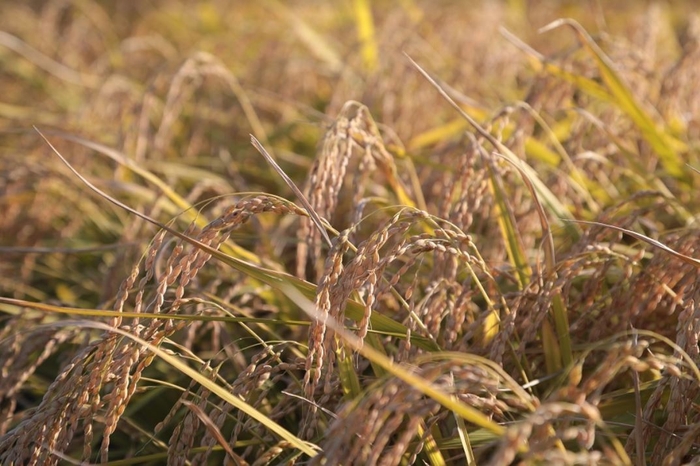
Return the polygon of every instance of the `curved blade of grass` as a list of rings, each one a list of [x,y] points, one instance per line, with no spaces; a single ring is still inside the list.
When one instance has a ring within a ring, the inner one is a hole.
[[[0,296],[0,303],[4,303],[11,306],[33,309],[48,313],[75,315],[106,318],[118,318],[161,319],[195,321],[210,322],[249,323],[255,323],[272,324],[276,323],[288,326],[308,326],[310,322],[304,321],[297,321],[250,317],[239,317],[204,315],[172,314],[161,314],[138,312],[121,311],[98,309],[89,309],[59,306],[38,302],[34,302],[13,298],[4,297]],[[12,314],[18,314],[9,309],[2,309]],[[193,299],[192,302],[202,303],[203,300]]]
[[[348,346],[369,360],[383,367],[386,371],[439,403],[462,418],[499,436],[505,434],[506,430],[503,426],[496,424],[485,415],[477,410],[461,402],[451,395],[446,393],[435,387],[432,383],[417,375],[367,345],[363,345],[360,339],[335,323],[329,318],[326,323]],[[305,312],[313,319],[319,319],[314,304],[305,297],[295,288],[285,284],[281,290]]]
[[[573,353],[567,312],[560,294],[558,293],[553,296],[551,314],[555,324],[558,343],[555,339],[543,338],[543,344],[546,358],[549,362],[560,361],[561,365],[557,364],[550,368],[550,374],[563,367],[573,364]],[[543,246],[545,258],[545,276],[547,280],[555,280],[557,275],[554,241],[550,226],[544,208],[539,200],[536,190],[528,176],[523,170],[516,166],[515,167],[519,172],[534,201],[543,233]],[[544,336],[549,336],[546,332],[547,328],[543,326]]]
[[[150,351],[176,369],[239,410],[257,421],[299,450],[312,458],[321,450],[316,445],[303,441],[249,404],[231,393],[226,389],[218,385],[204,375],[192,368],[175,356],[126,331],[102,323],[91,321],[66,321],[49,325],[78,326],[116,333],[132,340]]]
[[[310,322],[258,318],[252,317],[227,317],[223,316],[139,313],[124,311],[120,312],[111,310],[74,308],[27,301],[13,298],[0,297],[0,302],[13,306],[32,308],[40,311],[67,314],[111,318],[117,317],[130,318],[187,320],[192,321],[216,321],[238,323],[263,323],[270,324],[281,323],[285,325],[299,325],[308,326]],[[286,281],[292,282],[305,296],[312,299],[315,295],[315,286],[290,275],[260,267],[237,260],[188,237],[175,232],[178,237],[198,247],[225,263],[277,289]],[[378,314],[373,314],[370,319],[372,324],[370,333],[402,338],[406,339],[406,327],[388,317]],[[439,349],[436,343],[429,339],[418,335],[411,335],[411,341],[421,348],[431,351],[435,351]],[[364,310],[359,302],[350,300],[345,313],[352,319],[359,321],[362,317]]]
[[[536,72],[545,71],[552,75],[563,79],[568,82],[574,84],[580,89],[599,100],[606,102],[613,102],[614,98],[610,94],[604,86],[591,79],[584,76],[569,72],[554,63],[548,61],[546,57],[538,52],[509,31],[505,28],[501,26],[500,30],[501,34],[510,42],[525,53],[531,60],[531,65]]]
[[[288,186],[294,193],[301,202],[309,216],[325,240],[328,246],[332,246],[332,242],[318,214],[306,198],[306,197],[286,173],[281,168],[258,140],[256,137],[251,134],[251,143],[282,178]]]
[[[658,156],[662,165],[668,174],[679,180],[687,175],[683,169],[684,163],[681,153],[687,151],[686,145],[675,138],[668,130],[657,124],[643,108],[634,96],[629,87],[618,74],[613,63],[579,23],[572,19],[559,19],[540,29],[541,34],[563,26],[568,26],[572,28],[580,42],[595,60],[601,75],[615,103],[635,124],[640,130],[642,135],[652,147]]]
[[[114,149],[99,143],[65,133],[56,131],[51,131],[47,134],[54,134],[66,140],[72,141],[94,150],[110,158],[121,165],[129,169],[157,187],[175,206],[183,211],[189,221],[195,222],[198,226],[203,227],[207,223],[206,219],[198,215],[197,210],[193,209],[192,205],[179,195],[163,181],[155,175],[139,166],[135,162]],[[257,263],[261,263],[260,258],[256,255],[230,241],[234,253],[244,260]],[[44,140],[48,143],[55,153],[58,152],[38,128],[34,127]]]
[[[615,230],[626,234],[646,243],[651,245],[668,253],[687,264],[691,265],[697,268],[700,268],[700,260],[694,258],[683,254],[676,251],[660,242],[640,233],[617,226],[598,222],[578,220],[573,221],[580,224],[594,225]]]
[[[255,317],[236,317],[201,315],[165,314],[142,313],[97,309],[88,309],[59,306],[5,297],[0,297],[0,302],[13,306],[31,308],[44,312],[110,318],[118,317],[127,318],[160,319],[165,318],[175,320],[202,321],[208,322],[215,321],[237,323],[260,323],[309,326],[309,321],[297,321],[259,318]],[[243,272],[257,278],[276,289],[287,280],[291,282],[308,298],[313,299],[315,295],[315,286],[307,282],[285,274],[244,263],[229,263],[231,258],[194,240],[190,243],[196,246],[201,245],[204,251],[218,257],[223,255],[222,261]],[[388,317],[375,313],[370,317],[371,324],[370,334],[406,338],[406,327]],[[411,335],[411,343],[429,351],[436,351],[440,349],[435,342],[419,335]],[[358,321],[362,318],[364,311],[360,303],[350,299],[346,311],[349,318]],[[9,309],[3,309],[7,312],[17,314]]]
[[[482,127],[471,117],[465,112],[461,108],[428,73],[406,54],[405,55],[413,65],[424,77],[441,95],[472,127],[479,135],[485,139],[500,153],[517,166],[527,173],[532,182],[545,204],[550,209],[561,224],[574,239],[578,239],[580,235],[578,228],[570,228],[571,222],[565,222],[564,219],[573,219],[572,214],[568,210],[537,176],[535,171],[518,157],[514,153]]]
[[[181,403],[196,415],[200,420],[207,430],[215,439],[237,466],[241,466],[243,464],[248,464],[245,460],[234,452],[233,451],[228,442],[222,435],[221,431],[211,419],[208,414],[197,405],[187,400],[181,400]]]
[[[39,133],[53,151],[70,170],[85,184],[94,192],[115,205],[160,228],[207,253],[233,268],[278,290],[285,286],[291,286],[310,299],[314,299],[317,286],[286,273],[265,268],[234,257],[212,248],[168,226],[163,224],[109,196],[91,183],[77,171],[37,129]],[[407,334],[407,327],[381,314],[373,313],[370,319],[373,329],[394,336],[405,339]],[[357,321],[361,320],[364,313],[364,308],[354,300],[348,300],[346,312],[349,317]],[[413,343],[429,351],[435,351],[440,348],[435,342],[427,338],[415,335],[411,337]]]
[[[523,290],[529,282],[532,271],[528,262],[520,234],[518,230],[514,214],[504,189],[502,180],[497,171],[494,158],[485,153],[484,149],[474,140],[489,170],[490,187],[495,199],[495,204],[497,209],[498,215],[497,219],[511,264],[515,270],[518,280],[519,290]]]
[[[503,381],[506,387],[503,391],[507,390],[512,392],[518,397],[520,402],[530,411],[535,411],[536,407],[530,394],[507,373],[500,365],[485,357],[479,356],[474,354],[450,351],[442,351],[424,354],[419,356],[416,362],[420,364],[431,361],[449,361],[478,366],[488,371],[492,377]]]

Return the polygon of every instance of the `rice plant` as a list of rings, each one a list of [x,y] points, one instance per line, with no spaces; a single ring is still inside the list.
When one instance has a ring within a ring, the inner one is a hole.
[[[606,4],[599,8],[567,7],[564,2],[399,2],[395,5],[355,0],[342,3],[294,2],[66,2],[0,4],[0,204],[0,464],[174,464],[477,465],[530,464],[696,464],[700,455],[700,302],[697,207],[700,21],[686,2],[671,6]]]

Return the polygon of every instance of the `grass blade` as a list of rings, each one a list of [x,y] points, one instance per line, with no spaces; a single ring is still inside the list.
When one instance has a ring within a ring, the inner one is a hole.
[[[390,359],[367,345],[363,345],[359,338],[335,324],[331,319],[327,319],[326,324],[354,350],[358,352],[363,356],[384,368],[387,372],[400,379],[439,403],[462,418],[499,436],[504,434],[506,429],[492,421],[485,415],[479,411],[459,401],[452,396],[437,389],[428,381],[397,364]],[[313,319],[318,319],[314,304],[305,297],[296,289],[290,286],[283,286],[282,291]]]
[[[670,132],[662,126],[657,124],[638,102],[629,87],[618,74],[613,63],[579,23],[571,19],[559,19],[540,29],[542,33],[564,26],[572,28],[580,42],[594,59],[610,94],[619,108],[630,117],[659,157],[660,162],[668,174],[678,179],[684,179],[687,175],[683,169],[684,165],[683,153],[687,151],[686,144],[674,138]]]
[[[574,238],[578,238],[580,234],[577,228],[573,228],[566,227],[567,223],[562,219],[574,219],[569,211],[549,189],[541,182],[532,168],[526,164],[509,149],[478,124],[475,120],[462,110],[431,76],[410,57],[406,55],[409,60],[413,65],[424,77],[442,96],[472,127],[479,135],[488,141],[494,148],[515,165],[527,173],[545,204],[553,212],[555,216]]]
[[[283,179],[301,202],[309,216],[310,217],[328,245],[331,246],[332,242],[319,216],[301,191],[291,179],[286,174],[273,158],[256,138],[251,134],[251,142],[253,145]]]
[[[116,333],[128,338],[143,346],[180,372],[186,375],[225,401],[262,424],[268,429],[310,457],[315,456],[319,450],[317,446],[300,439],[252,406],[215,383],[199,372],[191,368],[177,357],[126,331],[97,322],[89,321],[64,321],[53,325],[67,326],[73,325]]]

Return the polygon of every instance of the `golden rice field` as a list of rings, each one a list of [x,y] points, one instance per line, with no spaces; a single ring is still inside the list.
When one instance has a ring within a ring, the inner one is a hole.
[[[134,2],[7,0],[0,5],[0,465],[393,465],[700,464],[700,236],[700,19],[693,2],[391,1],[169,0]]]

